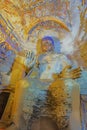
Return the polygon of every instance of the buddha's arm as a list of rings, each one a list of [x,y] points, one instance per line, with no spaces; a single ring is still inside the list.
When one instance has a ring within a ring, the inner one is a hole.
[[[14,102],[13,104],[12,111],[12,116],[13,120],[18,127],[21,119],[22,112],[23,98],[26,92],[26,88],[29,87],[29,83],[27,79],[25,78],[25,74],[30,72],[33,67],[35,63],[35,61],[34,54],[33,56],[30,52],[28,56],[27,54],[27,57],[22,57],[18,56],[15,61],[13,65],[11,77],[11,85],[15,86]]]

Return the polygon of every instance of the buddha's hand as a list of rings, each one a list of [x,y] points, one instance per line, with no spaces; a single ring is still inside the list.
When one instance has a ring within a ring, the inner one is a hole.
[[[81,68],[79,67],[74,69],[70,69],[73,67],[69,66],[66,66],[59,75],[61,78],[68,78],[75,79],[80,78],[81,74]]]
[[[32,51],[28,51],[25,55],[26,59],[25,60],[25,65],[29,68],[31,68],[35,65],[36,61],[36,57]]]

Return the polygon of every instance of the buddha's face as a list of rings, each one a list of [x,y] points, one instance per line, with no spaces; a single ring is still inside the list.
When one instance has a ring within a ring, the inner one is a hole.
[[[48,52],[53,50],[53,46],[50,40],[42,40],[41,44],[42,52]]]

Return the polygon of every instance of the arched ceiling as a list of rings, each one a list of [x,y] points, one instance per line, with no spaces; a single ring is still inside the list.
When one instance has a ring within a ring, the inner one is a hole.
[[[32,23],[33,22],[40,18],[41,17],[49,16],[60,17],[62,21],[64,21],[66,25],[66,22],[64,20],[65,20],[68,14],[67,9],[68,7],[69,9],[69,3],[70,3],[69,1],[65,2],[63,2],[60,0],[34,0],[36,1],[30,0],[20,0],[16,1],[10,0],[1,0],[0,5],[1,13],[2,17],[6,20],[7,24],[11,23],[10,24],[13,28],[14,32],[15,30],[16,32],[22,39],[23,36],[24,40],[25,40],[28,34],[27,33],[27,28],[29,28],[29,27]]]
[[[37,35],[35,37],[35,33],[37,34],[38,30],[41,34],[45,35],[45,33],[49,33],[50,31],[50,35],[56,34],[58,33],[58,37],[56,36],[57,38],[61,39],[62,45],[62,51],[67,54],[73,52],[74,52],[74,43],[77,43],[79,37],[86,37],[84,33],[85,32],[87,32],[86,29],[86,27],[87,25],[83,23],[87,23],[86,21],[86,17],[84,20],[84,11],[86,15],[87,14],[87,10],[86,9],[87,5],[86,0],[75,0],[77,1],[71,0],[16,0],[18,1],[10,0],[1,0],[0,3],[0,32],[1,42],[4,41],[5,41],[11,45],[16,51],[18,51],[26,47],[28,44],[29,43],[28,39],[31,35],[30,36],[29,31],[34,30],[33,33],[34,31],[33,40],[37,36],[37,40],[40,35],[39,34]],[[46,25],[46,21],[53,21],[53,23],[48,25],[47,23]],[[45,22],[44,26],[41,26],[41,22]],[[70,34],[63,31],[70,30]],[[59,30],[57,30],[58,25],[61,25]],[[37,27],[37,24],[39,24],[39,27]],[[53,24],[56,22],[58,24]],[[54,27],[56,29],[53,29],[53,25]],[[62,37],[60,35],[61,33]],[[82,13],[83,11],[83,15]],[[35,28],[36,26],[36,30]],[[82,30],[83,28],[83,32]]]

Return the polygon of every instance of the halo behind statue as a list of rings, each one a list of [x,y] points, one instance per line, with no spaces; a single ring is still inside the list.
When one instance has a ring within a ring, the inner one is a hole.
[[[58,35],[61,35],[63,33],[62,37],[63,37],[64,39],[68,32],[69,34],[70,32],[70,31],[66,24],[62,21],[56,17],[50,16],[45,16],[47,17],[42,17],[32,22],[32,25],[31,23],[27,29],[27,32],[26,32],[28,35],[26,43],[23,45],[23,49],[24,47],[27,51],[27,49],[34,50],[34,52],[36,48],[36,44],[38,44],[38,42],[36,42],[40,39],[44,39],[42,38],[46,36],[55,37],[60,41],[60,39]],[[51,26],[49,25],[53,25],[53,27]],[[46,26],[47,28],[47,29],[45,28]],[[61,33],[60,31],[61,29]]]

